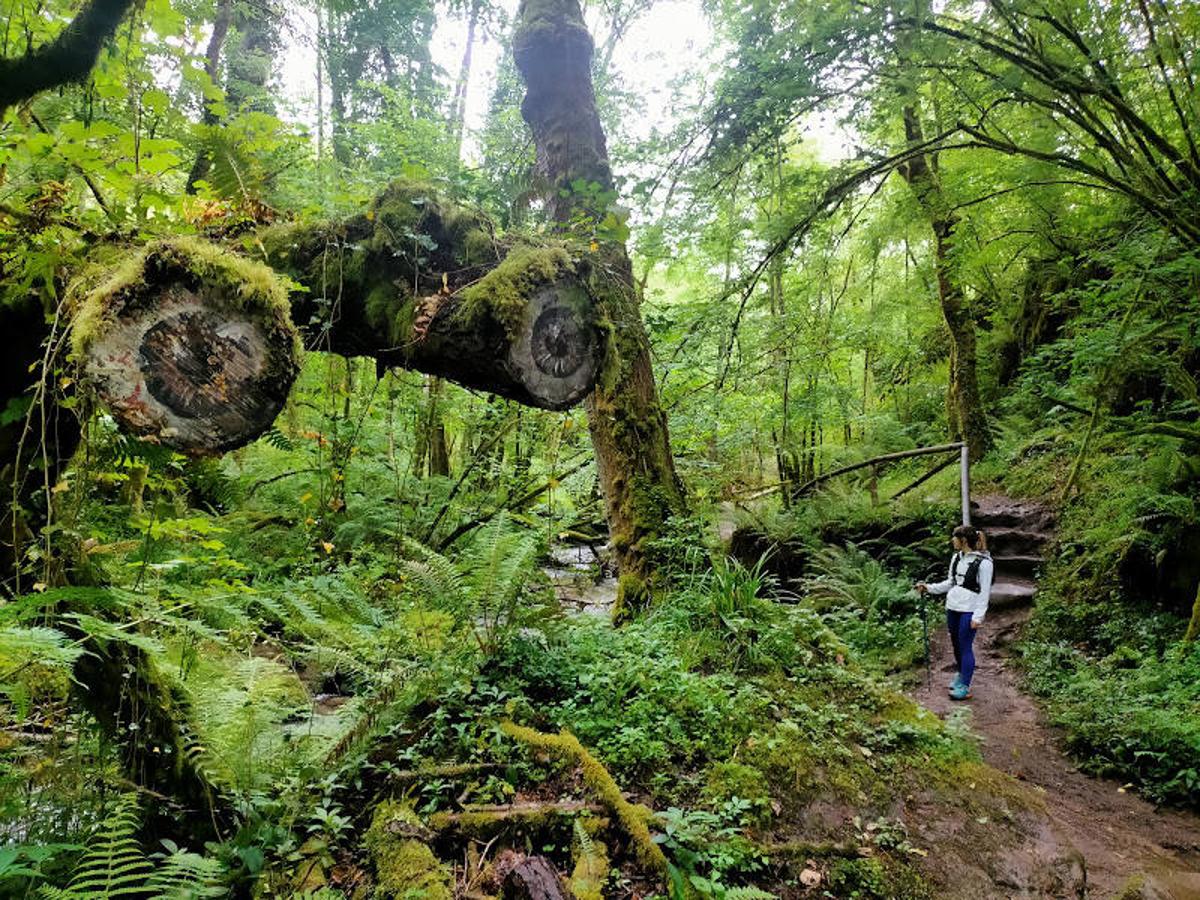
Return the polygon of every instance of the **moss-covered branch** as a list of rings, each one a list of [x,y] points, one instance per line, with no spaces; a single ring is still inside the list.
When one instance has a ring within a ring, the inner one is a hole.
[[[571,733],[564,730],[558,734],[548,734],[510,722],[503,722],[500,727],[511,738],[531,748],[566,760],[580,767],[584,782],[600,802],[617,820],[628,837],[634,857],[646,869],[663,878],[668,876],[668,862],[659,845],[654,842],[648,826],[649,811],[626,800],[608,770]]]
[[[221,452],[244,444],[268,428],[282,406],[299,367],[300,346],[352,356],[373,356],[381,367],[403,366],[542,408],[563,409],[580,401],[594,386],[602,345],[589,286],[592,268],[588,255],[563,242],[533,244],[499,239],[483,215],[445,201],[426,186],[398,181],[383,192],[366,212],[334,224],[273,226],[242,241],[250,257],[196,238],[174,239],[131,250],[86,291],[75,315],[73,347],[88,379],[120,424],[130,432],[192,454]]]
[[[85,78],[95,64],[103,45],[112,38],[121,20],[134,4],[132,0],[90,0],[56,38],[17,58],[0,60],[0,115],[10,107],[33,97],[39,92]]]

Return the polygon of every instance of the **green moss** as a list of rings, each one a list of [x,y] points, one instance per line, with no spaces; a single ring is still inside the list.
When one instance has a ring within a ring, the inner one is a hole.
[[[635,572],[623,572],[618,577],[616,594],[611,614],[612,622],[617,625],[632,620],[639,612],[648,608],[652,601],[653,594],[647,581]]]
[[[410,296],[400,291],[393,283],[383,283],[372,287],[366,296],[364,305],[365,317],[371,327],[387,335],[388,340],[394,344],[399,343],[404,340],[411,330],[415,316],[415,305]]]
[[[771,817],[772,801],[768,780],[758,768],[734,760],[715,763],[708,769],[701,797],[711,809],[718,810],[726,803],[736,798],[751,803],[750,812],[758,823],[764,823]]]
[[[603,900],[603,887],[608,878],[609,860],[606,847],[600,842],[592,838],[585,829],[581,828],[577,830],[576,861],[569,882],[571,892],[577,900]]]
[[[515,339],[523,327],[530,294],[537,286],[554,281],[562,275],[576,271],[576,262],[563,244],[544,246],[524,246],[512,250],[504,260],[481,279],[460,292],[463,304],[460,314],[470,321],[477,321],[486,316],[490,316],[501,324],[510,339]]]
[[[646,808],[629,802],[623,796],[619,787],[607,770],[570,732],[564,730],[557,734],[547,734],[507,721],[500,726],[504,733],[526,746],[567,760],[579,766],[585,783],[603,806],[613,814],[629,838],[636,860],[647,869],[662,877],[666,877],[668,870],[667,860],[660,847],[653,841],[648,825],[650,814]]]
[[[420,820],[410,806],[396,801],[385,801],[376,808],[371,825],[365,837],[365,843],[375,865],[377,886],[374,896],[383,900],[451,900],[452,896],[450,873],[423,841],[405,835],[405,826],[415,829],[420,827]]]
[[[469,265],[475,265],[496,259],[496,249],[495,240],[489,232],[479,228],[472,228],[466,235],[464,240],[465,262]]]
[[[553,40],[559,45],[568,40],[593,46],[590,34],[580,19],[569,15],[570,6],[552,0],[523,0],[520,7],[518,24],[513,37],[513,51],[518,54],[535,49],[539,42]]]
[[[261,320],[267,330],[277,329],[290,335],[294,358],[301,356],[300,336],[291,321],[289,295],[284,281],[271,268],[196,237],[181,237],[153,243],[128,253],[113,265],[110,276],[87,292],[74,316],[72,326],[72,347],[76,357],[82,357],[110,323],[122,314],[154,299],[163,284],[178,281],[195,291],[210,307],[240,313]]]
[[[1114,897],[1114,900],[1139,900],[1143,897],[1143,893],[1146,883],[1146,874],[1140,872],[1132,875],[1124,882]]]

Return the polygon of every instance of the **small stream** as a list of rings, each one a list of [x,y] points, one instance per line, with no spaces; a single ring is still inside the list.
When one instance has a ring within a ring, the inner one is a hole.
[[[568,613],[610,616],[616,598],[617,590],[617,580],[612,573],[611,567],[605,564],[595,547],[585,544],[552,546],[548,554],[549,563],[541,569],[549,578],[559,602]]]

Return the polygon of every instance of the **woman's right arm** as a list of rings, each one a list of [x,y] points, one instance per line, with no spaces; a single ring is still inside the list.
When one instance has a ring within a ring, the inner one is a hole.
[[[931,594],[936,595],[943,595],[947,593],[954,584],[953,577],[953,569],[957,558],[952,558],[947,579],[941,582],[926,585],[926,591]]]

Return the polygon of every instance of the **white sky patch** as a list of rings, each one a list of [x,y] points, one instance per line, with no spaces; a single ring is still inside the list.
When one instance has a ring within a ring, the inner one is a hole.
[[[655,130],[667,131],[688,111],[673,108],[672,83],[689,73],[712,69],[718,53],[711,28],[699,0],[662,0],[639,18],[622,38],[612,56],[612,66],[624,87],[638,97],[641,107],[623,124],[624,140],[643,140]],[[282,93],[292,119],[309,127],[316,141],[317,87],[316,14],[312,9],[297,3],[289,11],[280,75]],[[489,26],[477,29],[466,102],[467,135],[463,153],[469,161],[477,162],[479,147],[474,135],[485,123],[498,68],[506,50],[504,34],[495,34]],[[444,7],[440,11],[431,47],[434,62],[442,69],[444,87],[451,94],[462,60],[467,34],[466,16],[451,16]],[[849,157],[854,140],[831,113],[806,118],[802,138],[814,148],[821,162],[832,163]],[[587,23],[601,48],[607,38],[603,10],[594,6],[586,10]],[[515,17],[519,0],[500,0],[510,22]],[[326,83],[325,96],[327,124],[329,95]],[[711,70],[710,81],[720,73]]]

